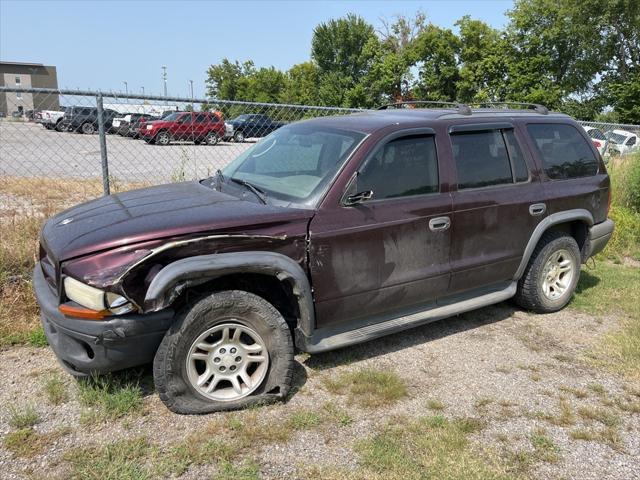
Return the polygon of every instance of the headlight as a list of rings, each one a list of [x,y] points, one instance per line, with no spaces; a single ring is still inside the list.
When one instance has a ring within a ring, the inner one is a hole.
[[[71,277],[66,277],[64,281],[65,294],[69,299],[86,308],[97,311],[102,311],[107,310],[112,313],[117,315],[127,313],[131,311],[135,308],[125,297],[111,292],[107,292],[83,283]]]
[[[151,130],[153,127],[152,125],[147,125],[146,128],[147,130]]]

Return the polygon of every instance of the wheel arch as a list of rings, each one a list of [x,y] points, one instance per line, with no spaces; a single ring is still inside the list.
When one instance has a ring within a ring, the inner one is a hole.
[[[576,240],[582,255],[582,261],[586,260],[586,253],[588,250],[589,229],[594,223],[593,215],[588,210],[582,209],[573,209],[552,214],[544,218],[536,227],[527,244],[522,258],[517,271],[514,276],[514,280],[519,280],[522,276],[529,261],[538,243],[545,232],[554,230],[565,232]]]
[[[143,304],[146,311],[157,311],[170,305],[184,292],[192,288],[200,286],[208,287],[212,290],[231,289],[240,289],[256,294],[273,304],[288,321],[295,317],[293,326],[310,335],[315,325],[315,314],[310,283],[303,269],[294,260],[279,253],[255,251],[257,252],[240,252],[204,255],[191,257],[175,261],[161,269],[151,282],[147,290]],[[290,310],[286,302],[292,300],[296,303]]]

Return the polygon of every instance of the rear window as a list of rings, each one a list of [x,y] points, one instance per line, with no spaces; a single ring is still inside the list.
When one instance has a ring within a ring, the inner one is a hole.
[[[595,175],[598,171],[598,161],[586,139],[572,125],[560,124],[528,124],[527,128],[543,161],[544,169],[548,177],[552,179],[568,179]]]

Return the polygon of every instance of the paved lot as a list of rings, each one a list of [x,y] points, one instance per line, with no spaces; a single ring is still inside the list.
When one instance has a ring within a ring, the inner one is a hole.
[[[50,131],[37,124],[0,120],[0,175],[29,177],[68,178],[92,178],[101,176],[101,160],[98,134],[86,135],[75,133]],[[110,175],[120,182],[143,182],[160,183],[172,180],[202,178],[214,173],[216,169],[222,168],[250,146],[250,142],[242,144],[223,142],[216,146],[198,145],[186,143],[175,144],[165,147],[147,144],[143,141],[114,135],[107,135],[107,144]]]

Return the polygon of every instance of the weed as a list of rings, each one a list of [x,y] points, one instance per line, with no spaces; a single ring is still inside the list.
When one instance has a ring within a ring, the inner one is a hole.
[[[327,416],[329,420],[342,426],[346,426],[353,423],[353,418],[345,411],[339,408],[335,403],[331,402],[324,403],[323,409]]]
[[[311,410],[303,409],[299,409],[291,414],[287,422],[290,428],[297,430],[308,430],[314,428],[318,426],[322,423],[323,419],[318,413]]]
[[[142,407],[142,391],[139,384],[139,376],[126,373],[107,375],[78,380],[79,402],[84,406],[94,408],[89,415],[85,415],[85,420],[99,420],[119,418],[128,414],[140,411]]]
[[[145,480],[153,477],[143,463],[151,451],[151,446],[145,436],[132,439],[121,440],[102,446],[91,446],[70,450],[63,456],[64,460],[70,464],[73,478],[88,480]]]
[[[617,427],[620,423],[620,418],[614,413],[607,409],[582,406],[577,409],[579,415],[584,419],[593,421],[597,421],[608,427]]]
[[[33,404],[28,404],[21,406],[10,404],[7,408],[8,418],[8,422],[11,427],[18,429],[23,429],[32,426],[40,422],[40,416]]]
[[[3,438],[3,444],[6,449],[15,455],[21,457],[27,457],[31,458],[40,454],[55,441],[70,432],[70,428],[63,428],[50,433],[43,434],[35,432],[31,427],[10,432]]]
[[[479,409],[483,409],[495,401],[493,398],[484,397],[476,400],[474,403],[475,408]]]
[[[561,386],[560,389],[563,392],[572,394],[575,398],[582,399],[587,398],[588,396],[588,392],[583,389],[580,389],[571,387]]]
[[[44,381],[43,390],[49,403],[53,405],[58,405],[67,401],[69,396],[66,386],[62,378],[58,373],[55,373]]]
[[[245,465],[236,466],[228,462],[222,462],[219,470],[213,478],[216,480],[258,480],[260,477],[260,471],[258,465],[254,463],[250,463]]]
[[[437,399],[428,399],[426,403],[426,407],[431,410],[438,411],[444,410],[445,408],[445,404],[441,401]]]
[[[380,371],[372,369],[364,369],[354,372],[346,372],[339,375],[336,379],[331,379],[325,376],[324,383],[325,387],[329,392],[339,394],[348,394],[349,400],[365,407],[378,407],[396,402],[407,395],[407,389],[404,380],[396,374],[392,372]]]
[[[531,433],[530,440],[536,456],[540,460],[549,463],[556,463],[559,459],[559,449],[549,436],[545,429],[538,428]]]

